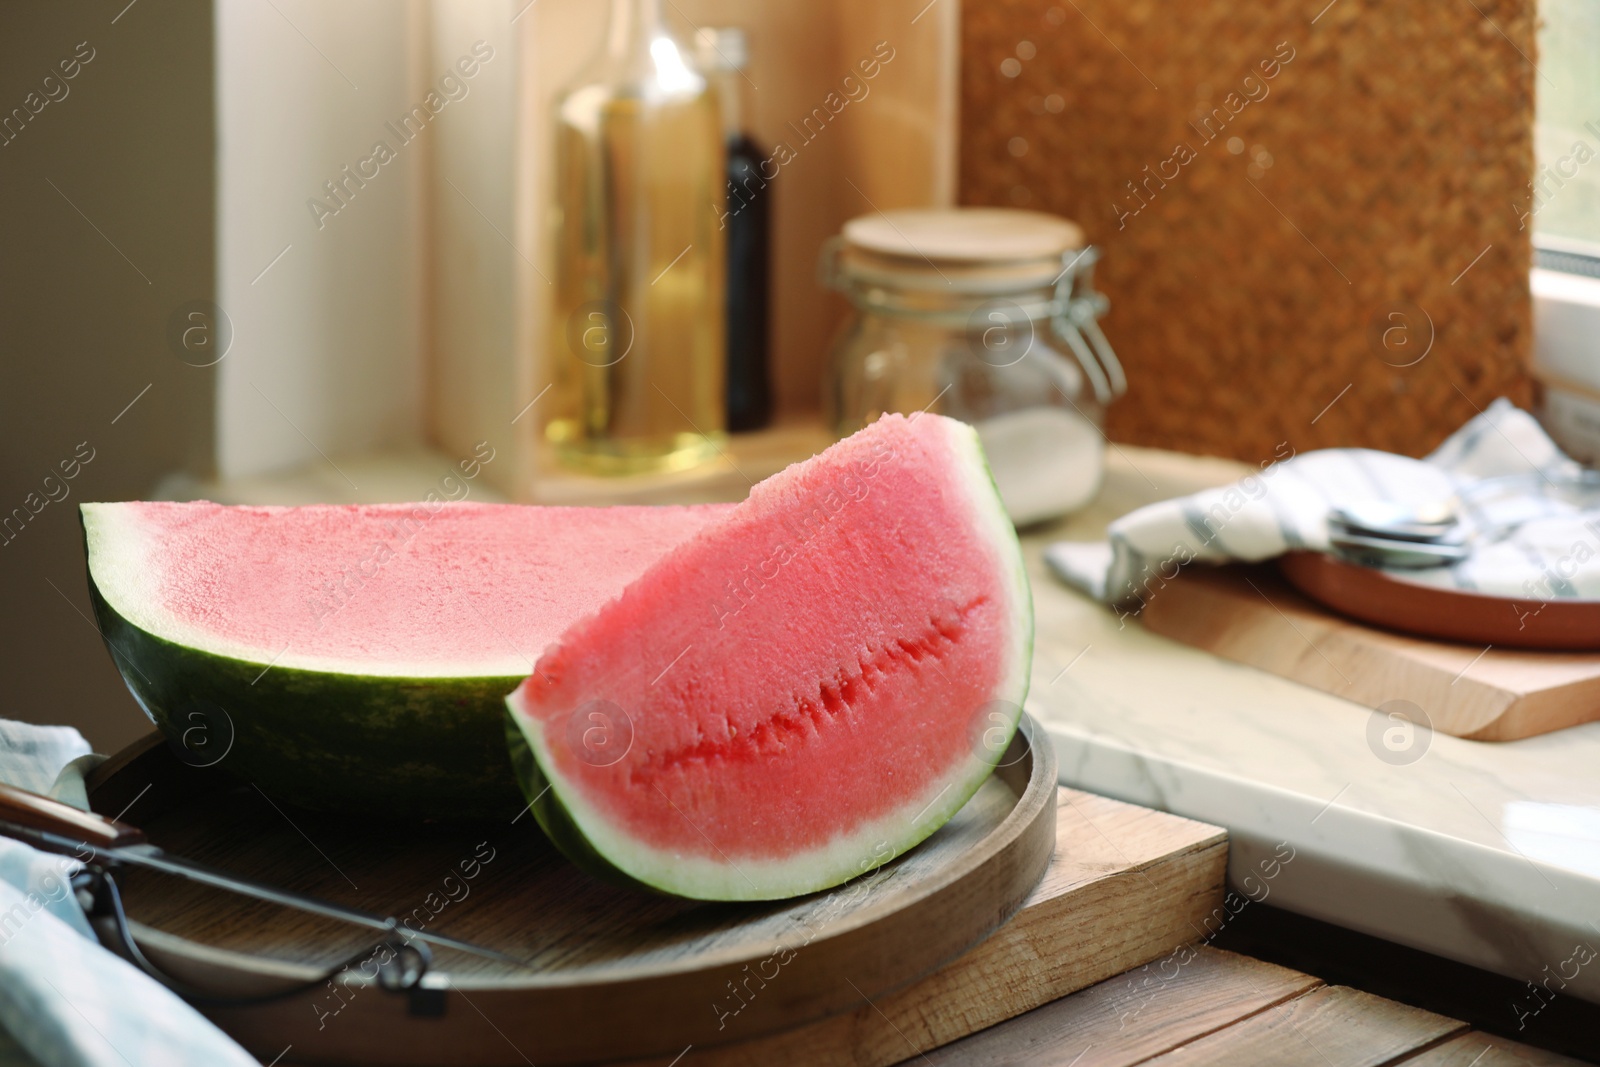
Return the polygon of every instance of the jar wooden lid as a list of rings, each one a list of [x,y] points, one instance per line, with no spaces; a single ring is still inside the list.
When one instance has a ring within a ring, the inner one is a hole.
[[[935,288],[979,292],[995,292],[1048,285],[1060,275],[1064,260],[1084,247],[1083,230],[1070,220],[1044,213],[1002,208],[903,209],[860,216],[844,224],[840,271],[869,283],[911,288]]]
[[[1067,219],[1045,213],[1003,208],[958,208],[889,211],[860,216],[844,224],[845,241],[856,248],[888,255],[930,259],[936,261],[986,263],[1056,257],[1083,248],[1084,236],[1081,228]]]

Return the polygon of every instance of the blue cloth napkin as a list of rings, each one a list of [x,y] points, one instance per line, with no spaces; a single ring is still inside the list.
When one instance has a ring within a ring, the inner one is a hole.
[[[0,838],[0,1026],[42,1067],[254,1067],[258,1062],[174,993],[100,946],[68,883],[81,864],[69,858],[46,854],[12,839]],[[43,727],[0,720],[0,781],[83,806],[80,767],[91,750],[78,731],[64,727]]]

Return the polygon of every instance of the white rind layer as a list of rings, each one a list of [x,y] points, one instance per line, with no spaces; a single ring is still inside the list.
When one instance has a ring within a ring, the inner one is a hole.
[[[160,639],[203,652],[265,667],[298,669],[370,677],[401,678],[518,678],[529,674],[530,660],[516,652],[486,649],[481,660],[470,665],[384,662],[373,659],[330,656],[288,647],[266,648],[242,642],[210,631],[166,609],[165,572],[159,531],[141,519],[139,503],[86,503],[79,506],[85,532],[89,573],[93,584],[107,604],[129,623]]]
[[[822,846],[781,859],[717,858],[658,848],[620,830],[583,797],[573,781],[557,772],[541,721],[525,706],[520,688],[506,699],[513,718],[527,739],[553,793],[589,844],[608,862],[633,879],[674,895],[710,900],[760,900],[786,898],[830,887],[873,869],[918,844],[952,817],[991,773],[1002,752],[968,755],[958,772],[931,781],[923,793],[905,802],[900,810],[863,824]],[[1005,675],[989,696],[989,701],[1005,701],[1015,709],[1007,729],[1008,738],[1019,722],[1030,679],[1033,629],[1031,588],[1015,531],[1004,510],[974,428],[954,420],[942,419],[955,455],[958,487],[971,512],[971,519],[997,554],[994,564],[1008,591],[1007,618],[1017,621],[1019,629],[1010,639],[1011,660]],[[913,825],[906,825],[907,812],[916,816]]]

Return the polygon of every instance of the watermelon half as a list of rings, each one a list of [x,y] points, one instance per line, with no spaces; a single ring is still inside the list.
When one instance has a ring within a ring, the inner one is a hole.
[[[608,604],[573,624],[539,659],[535,671],[507,700],[514,757],[540,825],[571,858],[604,877],[700,899],[773,899],[824,889],[874,868],[932,834],[964,804],[992,770],[1018,723],[1029,679],[1032,636],[1031,595],[1017,541],[970,426],[937,416],[887,416],[823,453],[762,482],[731,512],[667,552]]]
[[[728,512],[729,506],[545,508],[446,502],[371,506],[230,507],[207,503],[87,503],[81,506],[93,606],[108,647],[128,686],[151,719],[197,763],[216,763],[256,783],[273,796],[307,807],[395,816],[447,818],[482,815],[508,817],[522,804],[505,749],[503,697],[526,677],[543,649],[573,622],[614,598],[662,554]]]

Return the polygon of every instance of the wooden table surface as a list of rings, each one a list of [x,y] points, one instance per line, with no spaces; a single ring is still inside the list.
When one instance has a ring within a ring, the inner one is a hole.
[[[1277,965],[1198,944],[1182,953],[1133,970],[926,1053],[906,1058],[900,1067],[952,1067],[956,1065],[993,1064],[1008,1067],[1107,1067],[1271,1064],[1275,1067],[1377,1067],[1399,1063],[1412,1067],[1557,1067],[1581,1062],[1472,1030],[1455,1020],[1350,988],[1324,985],[1319,979]]]

